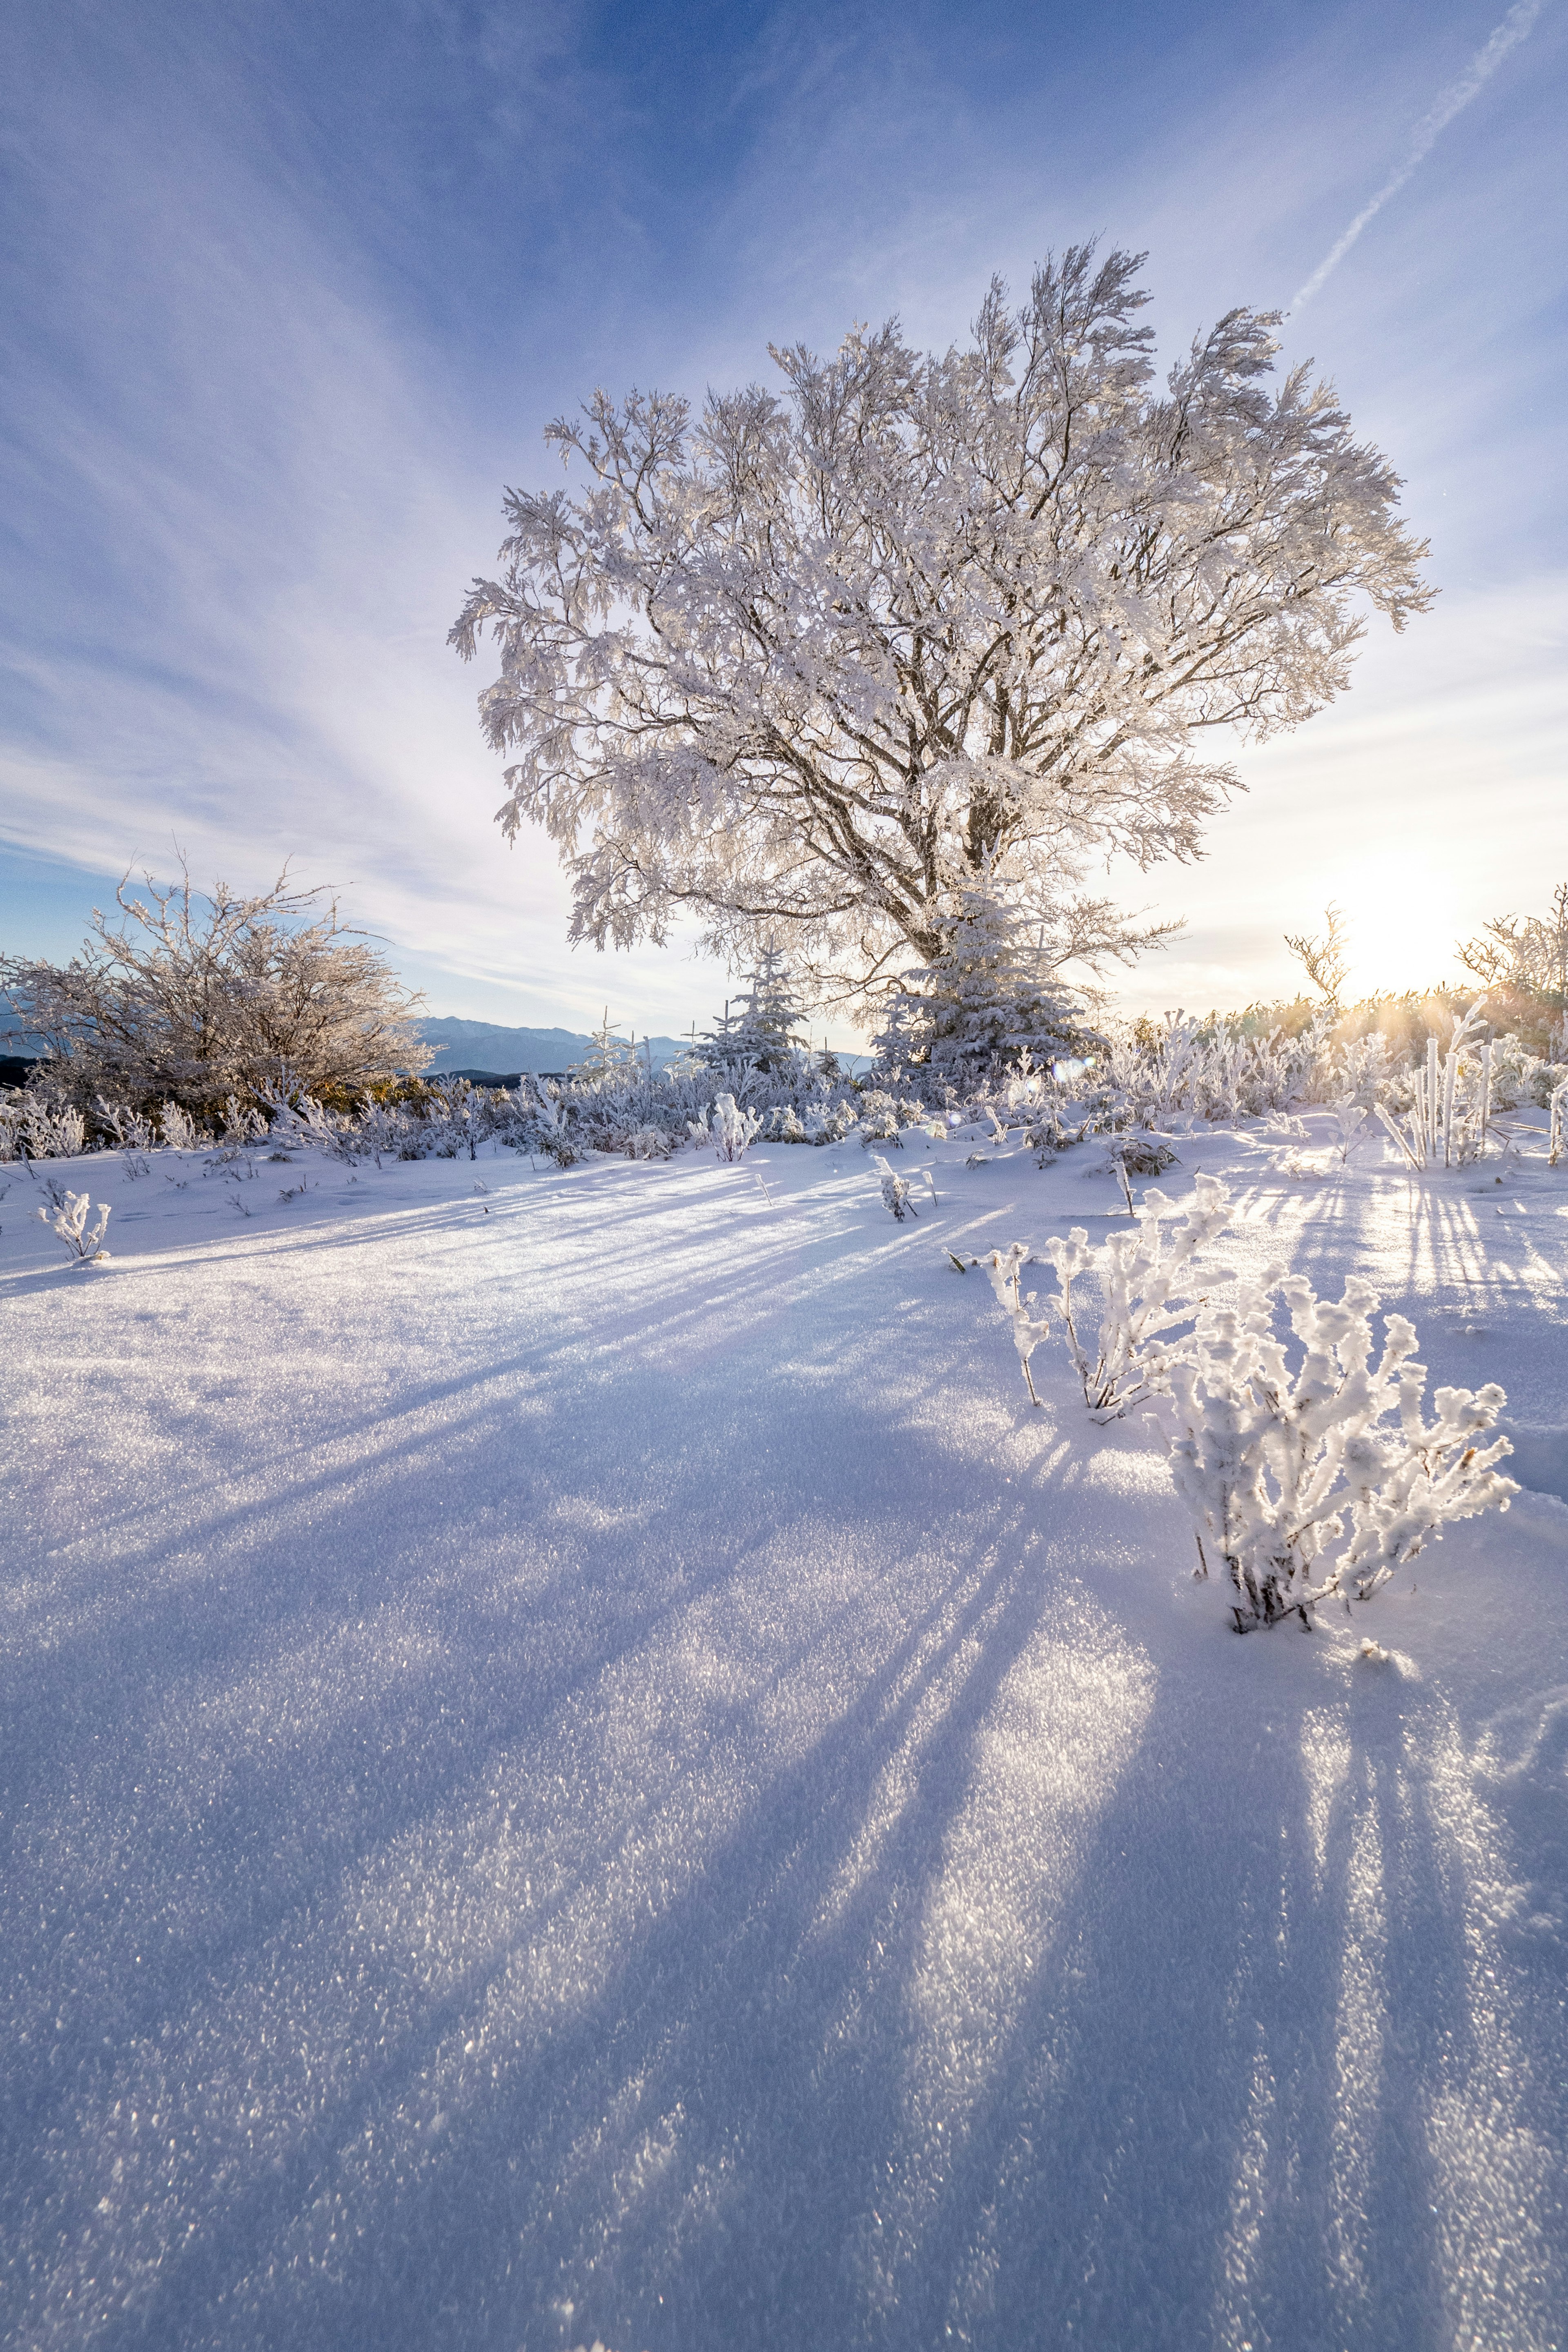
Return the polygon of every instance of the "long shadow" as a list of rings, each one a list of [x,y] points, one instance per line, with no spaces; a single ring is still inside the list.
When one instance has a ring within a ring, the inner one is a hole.
[[[384,1496],[380,1519],[400,1529],[393,1563],[377,1557],[376,1533],[316,1517],[321,1573],[305,1581],[287,1538],[214,1561],[211,1589],[163,1591],[136,1622],[78,1639],[47,1676],[19,1692],[9,1723],[11,1756],[23,1779],[7,1791],[12,1820],[71,1784],[112,1847],[117,1814],[142,1884],[100,1914],[81,1901],[88,1888],[60,1886],[55,1918],[18,1939],[16,1960],[56,1978],[64,2040],[36,2032],[11,2049],[5,2095],[16,2166],[1,2206],[7,2235],[19,2240],[37,2178],[37,2150],[58,2130],[62,2090],[72,2107],[112,2070],[101,2051],[159,2039],[195,1999],[210,2005],[288,1922],[318,1913],[345,1866],[381,1849],[486,1780],[494,1759],[536,1752],[563,1706],[643,1649],[661,1621],[709,1592],[721,1596],[754,1546],[787,1516],[765,1478],[739,1482],[729,1538],[696,1562],[685,1555],[678,1529],[711,1484],[714,1461],[736,1459],[735,1433],[718,1396],[708,1397],[710,1441],[691,1450],[689,1396],[669,1402],[688,1453],[654,1449],[675,1465],[653,1536],[667,1544],[670,1574],[649,1580],[647,1558],[630,1559],[614,1537],[574,1544],[525,1643],[492,1603],[478,1624],[460,1594],[421,1591],[446,1501],[412,1469]],[[214,1673],[229,1683],[321,1629],[373,1607],[414,1603],[436,1622],[447,1646],[438,1664],[394,1697],[294,1745],[282,1769],[248,1755],[231,1760],[222,1800],[198,1819],[184,1816],[133,1729],[141,1717]],[[874,1469],[866,1476],[866,1500],[893,1538],[910,1543],[943,1506],[940,1485],[881,1493]],[[826,1465],[848,1455],[876,1464],[888,1433],[873,1415],[847,1432],[841,1413],[808,1398],[823,1424],[811,1448]],[[152,1887],[181,1885],[198,1923],[157,1949],[145,1896]],[[63,1981],[47,1948],[52,1934],[102,1954],[96,1988]],[[535,1465],[544,1492],[573,1484],[570,1431]],[[475,1661],[510,1633],[508,1686],[500,1697],[475,1675]],[[365,1794],[341,1823],[321,1821],[321,1791],[358,1777]],[[299,1801],[312,1817],[310,1847],[279,1833]],[[106,1737],[115,1761],[100,1771],[82,1761],[94,1736]],[[153,1800],[153,1817],[127,1801],[128,1779]],[[645,1465],[631,1465],[620,1483],[635,1495],[646,1481]],[[595,1492],[613,1503],[617,1479],[599,1470]],[[74,2042],[78,2063],[62,2085],[58,2061]],[[368,2096],[381,2104],[395,2094],[376,2079]],[[394,2059],[387,2077],[400,2084],[407,2068]],[[891,1674],[913,1633],[889,1656]],[[413,2065],[428,2039],[422,2020]],[[948,1606],[945,1585],[930,1609]]]
[[[947,1618],[910,1678],[913,1628],[826,1735],[778,1775],[679,1899],[632,1937],[601,1996],[507,2068],[504,2084],[467,2118],[461,2159],[383,2189],[363,2240],[331,2278],[300,2265],[257,2316],[257,2341],[353,2346],[418,2340],[439,2311],[473,2344],[541,2340],[563,2277],[588,2278],[595,2306],[612,2313],[619,2339],[692,2346],[842,2341],[852,2294],[823,2254],[842,2238],[846,2196],[873,2186],[876,2156],[898,2129],[902,2053],[873,2036],[846,2042],[835,2032],[864,1979],[873,1927],[891,1978],[907,1970],[925,1886],[964,1794],[973,1731],[1038,1621],[1039,1594],[1022,1564],[967,1571],[934,1598],[925,1623]],[[366,2118],[411,2094],[437,2042],[476,2011],[510,1953],[420,2021],[418,2035],[294,2155],[282,2178],[260,2181],[160,2278],[158,2296],[103,2342],[180,2341],[219,2307],[237,2273],[252,2274],[309,2200],[327,2191]],[[946,1713],[928,1742],[876,1875],[824,1937],[816,1928],[824,1894],[853,1851],[878,1778],[902,1751],[923,1692],[973,1648]],[[634,2150],[646,2118],[681,2113],[680,2174],[616,2217],[613,2249],[601,2241],[625,2144],[581,2166],[584,2117],[624,2110],[629,2084],[636,2102],[623,2129]],[[727,2189],[718,2233],[682,2220],[693,2182],[710,2177]],[[572,2329],[603,2325],[580,2305]]]

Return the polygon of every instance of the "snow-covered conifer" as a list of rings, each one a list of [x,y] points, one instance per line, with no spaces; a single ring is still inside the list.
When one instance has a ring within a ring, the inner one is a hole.
[[[1004,889],[988,875],[954,890],[941,948],[921,977],[918,1015],[911,1009],[900,1017],[911,1035],[919,1029],[920,1040],[910,1064],[964,1094],[973,1092],[998,1070],[1029,1060],[1039,1066],[1061,1056],[1081,1057],[1098,1042],[1085,1027],[1081,1004],[1048,973],[1030,944],[1027,923],[1009,902]]]
[[[697,1046],[699,1056],[710,1066],[745,1061],[768,1073],[786,1069],[805,1049],[803,1033],[805,1015],[796,997],[784,952],[771,940],[761,947],[742,994],[730,1001],[723,1021]]]

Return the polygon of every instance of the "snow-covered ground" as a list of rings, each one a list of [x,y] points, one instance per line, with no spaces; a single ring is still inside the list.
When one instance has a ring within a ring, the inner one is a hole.
[[[1525,1159],[1415,1182],[1367,1144],[1343,1173],[1294,1180],[1258,1130],[1184,1139],[1166,1191],[1201,1167],[1234,1183],[1238,1264],[1288,1256],[1325,1287],[1354,1267],[1415,1321],[1435,1381],[1502,1381],[1521,1433],[1512,1511],[1453,1528],[1353,1622],[1236,1638],[1147,1431],[1095,1427],[1047,1344],[1034,1412],[989,1286],[942,1252],[1105,1223],[1118,1196],[1080,1150],[1046,1171],[967,1137],[904,1152],[935,1171],[939,1204],[896,1226],[858,1147],[536,1171],[510,1156],[361,1169],[266,1162],[240,1186],[163,1152],[139,1179],[108,1157],[39,1171],[112,1202],[110,1267],[70,1274],[26,1170],[0,1170],[5,1452],[0,2336],[23,2347],[550,2348],[603,2340],[621,2352],[988,2346],[1352,2352],[1568,2342],[1568,1171]]]

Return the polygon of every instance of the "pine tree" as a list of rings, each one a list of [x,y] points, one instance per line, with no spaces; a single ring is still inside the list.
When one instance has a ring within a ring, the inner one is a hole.
[[[889,1027],[877,1042],[885,1061],[887,1039],[915,1044],[910,1061],[965,1090],[980,1083],[998,1066],[1017,1065],[1026,1055],[1036,1063],[1084,1055],[1094,1044],[1077,1001],[1042,971],[1040,961],[1029,949],[1023,921],[988,879],[953,892],[954,911],[942,950],[925,971],[921,989],[889,1003]]]
[[[727,1005],[724,1019],[698,1048],[706,1062],[714,1065],[747,1060],[767,1072],[785,1067],[801,1048],[800,1036],[805,1017],[795,998],[785,959],[781,950],[771,942],[761,950],[756,966],[748,976],[744,992]]]
[[[905,974],[884,999],[883,1025],[871,1040],[879,1075],[897,1084],[909,1071],[927,1062],[931,1037],[931,1018],[922,984],[924,973],[920,969]]]

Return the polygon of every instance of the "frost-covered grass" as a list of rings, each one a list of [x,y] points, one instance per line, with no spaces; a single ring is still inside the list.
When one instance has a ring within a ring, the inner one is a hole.
[[[952,1261],[1128,1224],[1119,1180],[1089,1149],[1048,1158],[1021,1128],[902,1132],[921,1217],[895,1222],[860,1142],[532,1167],[514,1153],[345,1164],[308,1140],[0,1169],[5,1454],[0,2199],[0,2336],[31,2347],[1525,2347],[1559,2343],[1565,2292],[1568,1629],[1568,1181],[1534,1113],[1507,1160],[1414,1176],[1376,1134],[1341,1163],[1329,1114],[1304,1110],[1302,1142],[1330,1167],[1304,1187],[1263,1128],[1179,1133],[1160,1187],[1180,1204],[1200,1172],[1226,1182],[1237,1213],[1213,1251],[1246,1277],[1283,1263],[1329,1297],[1354,1273],[1415,1324],[1435,1384],[1505,1386],[1521,1493],[1509,1512],[1456,1525],[1350,1619],[1240,1642],[1193,1568],[1192,1526],[1157,1439],[1135,1418],[1097,1427],[1066,1355],[1037,1348],[1032,1408],[988,1280]],[[46,1173],[112,1206],[113,1261],[78,1279],[37,1210]]]

